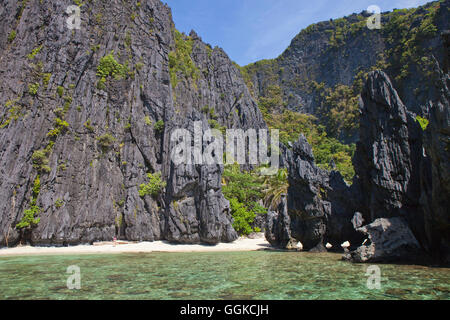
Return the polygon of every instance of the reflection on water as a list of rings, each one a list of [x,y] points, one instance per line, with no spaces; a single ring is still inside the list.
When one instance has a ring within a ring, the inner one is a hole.
[[[379,265],[382,273],[381,290],[369,290],[367,286],[366,265],[355,265],[340,260],[341,255],[276,252],[237,252],[235,253],[168,253],[73,256],[37,256],[0,258],[0,299],[195,299],[274,299],[293,300],[316,299],[450,299],[450,269],[399,265]],[[65,273],[70,265],[78,265],[81,270],[81,290],[67,290],[66,282],[70,274]]]

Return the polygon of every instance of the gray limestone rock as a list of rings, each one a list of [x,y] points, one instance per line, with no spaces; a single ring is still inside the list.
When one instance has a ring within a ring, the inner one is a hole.
[[[69,30],[65,22],[69,17],[65,10],[73,1],[6,1],[2,2],[0,13],[0,69],[0,196],[0,245],[13,245],[20,241],[30,241],[34,244],[68,245],[108,240],[116,236],[122,239],[140,241],[167,240],[186,243],[232,241],[237,238],[228,205],[221,191],[222,166],[188,165],[174,166],[171,160],[171,134],[175,129],[184,128],[192,132],[194,121],[201,121],[205,130],[211,127],[257,129],[266,127],[256,103],[251,96],[239,71],[222,49],[209,47],[193,32],[190,37],[181,34],[182,40],[192,44],[191,60],[195,68],[195,77],[170,68],[169,53],[177,51],[176,36],[170,8],[157,0],[147,0],[138,7],[131,3],[116,0],[84,2],[81,8],[81,28]],[[16,227],[32,204],[33,183],[39,175],[40,191],[36,198],[40,222],[30,230],[21,233]],[[148,183],[148,172],[160,172],[167,185],[158,196],[139,196],[140,185]],[[101,66],[102,59],[110,54],[115,59],[116,77]],[[56,134],[58,119],[67,122],[67,128]],[[214,112],[214,123],[208,114],[202,112],[206,106]],[[17,33],[14,39],[8,37],[13,30]],[[36,153],[45,150],[36,161]],[[107,72],[103,80],[101,72]]]
[[[401,218],[381,218],[368,225],[357,229],[366,236],[367,241],[361,246],[355,250],[345,255],[344,258],[359,263],[364,262],[364,263],[397,261],[396,262],[404,261],[404,262],[417,260],[417,256],[421,254],[420,245],[409,228],[407,222]]]

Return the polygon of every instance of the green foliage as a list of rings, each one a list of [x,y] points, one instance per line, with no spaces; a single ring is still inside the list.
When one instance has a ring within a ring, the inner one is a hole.
[[[165,124],[163,120],[160,120],[156,122],[154,126],[154,129],[157,134],[160,134],[164,132]]]
[[[40,222],[40,218],[36,218],[36,216],[40,213],[41,209],[37,206],[33,204],[30,208],[24,211],[24,215],[21,220],[16,226],[17,229],[21,229],[30,228],[36,225]]]
[[[297,113],[287,110],[280,114],[265,114],[265,120],[270,129],[278,129],[280,132],[280,142],[287,146],[291,143],[296,142],[301,134],[303,133],[312,147],[316,162],[318,166],[324,169],[331,169],[329,165],[332,160],[336,163],[336,168],[343,176],[348,183],[352,182],[354,174],[354,170],[352,162],[352,158],[356,147],[355,145],[347,145],[340,143],[337,139],[329,137],[324,126],[318,124],[317,118],[309,115]]]
[[[230,200],[231,211],[233,218],[233,222],[232,226],[239,234],[243,235],[247,235],[253,232],[251,225],[254,221],[256,216],[254,212],[248,210],[245,205],[238,201],[238,200],[234,198]]]
[[[64,107],[64,114],[68,111],[73,100],[74,99],[70,96],[65,96],[64,98],[65,102]]]
[[[40,218],[35,217],[40,213],[41,209],[36,205],[38,196],[40,192],[41,186],[40,180],[40,176],[38,175],[34,182],[33,186],[31,199],[30,208],[24,211],[24,214],[20,222],[16,224],[16,228],[19,229],[32,228],[40,222]]]
[[[132,43],[131,35],[130,32],[127,32],[126,36],[125,37],[125,45],[126,47],[130,47]]]
[[[337,169],[342,175],[347,183],[351,184],[355,173],[352,161],[353,156],[356,149],[356,144],[346,145],[341,143],[336,139],[327,137],[325,132],[324,135],[317,138],[317,140],[312,139],[313,150],[316,160],[317,165],[322,168],[328,170],[332,170],[330,164],[333,160]]]
[[[333,90],[329,89],[326,92],[325,102],[324,107],[320,108],[320,111],[324,120],[329,134],[334,137],[345,136],[350,135],[358,129],[359,111],[358,99],[359,91],[357,94],[351,87],[344,85],[337,85]]]
[[[193,79],[195,87],[200,74],[200,72],[191,57],[192,52],[193,48],[193,41],[190,37],[186,36],[186,37],[177,30],[175,28],[174,32],[175,44],[175,50],[170,52],[169,53],[169,68],[172,87],[175,88],[180,80],[178,77],[181,75],[188,79]]]
[[[207,105],[205,105],[200,111],[204,114],[209,114],[210,110],[209,106]]]
[[[66,163],[63,163],[59,165],[58,168],[59,171],[64,171],[68,168],[67,167]]]
[[[271,60],[265,59],[248,65],[244,67],[240,67],[239,65],[235,64],[235,65],[239,70],[253,97],[257,98],[256,91],[253,84],[252,79],[258,74],[258,79],[263,79],[263,83],[259,85],[264,88],[268,88],[271,86],[276,86],[275,84],[279,82],[279,71],[280,69],[276,59]],[[263,96],[268,97],[270,93],[266,91]]]
[[[7,40],[8,40],[9,43],[12,43],[16,37],[16,33],[17,34],[15,30],[12,30],[9,35]]]
[[[38,175],[35,180],[33,185],[32,194],[32,202],[34,205],[39,194],[41,189],[40,176]]]
[[[146,125],[151,126],[152,124],[151,118],[149,116],[145,116],[144,120],[146,124]]]
[[[225,126],[221,126],[217,120],[213,119],[209,119],[208,122],[209,125],[211,129],[219,130],[220,131],[224,134],[226,130],[226,128]]]
[[[33,167],[40,172],[49,173],[51,170],[49,166],[48,165],[49,161],[48,157],[49,153],[49,150],[43,149],[45,150],[40,149],[42,150],[38,150],[33,153],[32,158]]]
[[[54,127],[47,135],[47,137],[51,138],[55,138],[59,136],[61,134],[65,132],[66,132],[69,127],[69,126],[68,122],[63,120],[59,118],[55,118],[54,123]]]
[[[288,188],[288,174],[287,169],[279,169],[276,175],[263,176],[263,183],[264,203],[269,209],[276,210],[281,201],[282,195],[287,194]]]
[[[282,91],[280,87],[276,85],[269,85],[265,91],[265,95],[259,98],[259,106],[263,114],[266,113],[272,113],[278,109],[280,109],[284,104],[283,98]]]
[[[350,23],[349,19],[343,18],[337,19],[331,22],[331,28],[324,31],[330,35],[329,44],[331,49],[337,48],[344,45],[348,42],[350,38],[355,36],[358,33],[360,33],[367,28],[366,21],[363,17],[359,15],[358,17],[360,21],[354,23]]]
[[[141,197],[145,197],[146,195],[150,195],[153,197],[157,197],[163,190],[166,186],[166,182],[161,180],[161,173],[156,173],[154,174],[148,173],[147,176],[149,180],[150,181],[146,184],[141,184],[139,190],[139,194]]]
[[[103,152],[107,152],[113,145],[116,140],[111,134],[107,133],[97,138],[97,140]]]
[[[91,125],[91,121],[89,118],[84,124],[84,126],[88,131],[92,133],[96,131],[95,130],[93,126]]]
[[[36,95],[39,88],[39,83],[33,83],[28,85],[28,91],[31,95],[35,96]]]
[[[97,89],[101,90],[105,90],[106,88],[106,79],[107,78],[103,77],[98,81],[97,85]]]
[[[242,235],[246,235],[254,231],[259,232],[258,228],[252,228],[252,224],[257,215],[263,215],[267,213],[267,209],[260,205],[258,202],[263,199],[270,199],[276,202],[269,194],[279,187],[272,179],[278,179],[275,177],[263,177],[259,175],[259,170],[249,171],[241,171],[239,164],[226,165],[222,178],[222,190],[225,197],[230,201],[231,207],[231,213],[234,219],[233,228]],[[283,183],[283,192],[287,187],[287,178]]]
[[[417,123],[418,122],[424,132],[426,130],[429,124],[429,120],[419,116],[417,116],[416,119]]]
[[[61,97],[64,95],[64,87],[60,86],[57,87],[57,92],[60,98]]]
[[[436,20],[437,12],[441,9],[439,1],[431,4],[424,10],[419,11],[414,9],[406,10],[394,10],[394,12],[387,14],[387,18],[388,23],[384,26],[383,31],[389,45],[387,56],[391,57],[388,62],[388,66],[392,71],[392,73],[398,75],[395,80],[400,83],[402,79],[409,75],[412,65],[416,65],[419,70],[428,78],[433,68],[433,63],[429,58],[432,53],[429,47],[426,43],[437,34]]]
[[[237,63],[233,62],[234,66],[238,69],[248,88],[250,92],[253,97],[256,97],[254,85],[252,81],[252,77],[250,69],[251,69],[251,65],[244,67],[239,66]]]
[[[127,64],[123,65],[117,62],[114,56],[114,51],[111,51],[109,54],[101,58],[98,66],[97,67],[97,76],[101,78],[97,84],[97,88],[103,90],[106,88],[106,79],[110,76],[117,80],[127,77],[128,72],[128,68]]]
[[[264,197],[263,188],[260,176],[255,172],[241,172],[240,166],[237,164],[225,166],[225,169],[222,177],[223,181],[223,185],[222,190],[225,197],[229,200],[235,198],[239,201],[243,203],[257,202]]]
[[[62,199],[58,198],[55,202],[55,207],[58,209],[62,207],[63,205],[64,207],[64,201]]]
[[[43,74],[42,75],[43,83],[45,90],[48,86],[49,82],[52,75],[51,73],[45,73]]]
[[[140,62],[137,62],[135,66],[136,70],[140,71],[144,66],[144,64]]]
[[[14,100],[8,100],[5,105],[5,106],[8,110],[6,114],[2,120],[1,118],[0,125],[0,129],[3,128],[7,127],[11,122],[12,121],[16,121],[25,115],[22,113],[22,109],[23,109],[21,105],[16,103],[20,100],[18,99]]]
[[[35,57],[41,50],[43,46],[44,45],[42,45],[38,47],[34,49],[33,49],[31,53],[27,55],[27,58],[31,60],[35,58]]]
[[[102,13],[99,13],[95,14],[95,16],[96,24],[98,25],[102,24],[102,21],[103,17]]]
[[[98,44],[96,45],[91,46],[91,51],[95,53],[96,52],[100,49],[100,45]]]
[[[57,117],[62,118],[65,116],[65,113],[63,108],[57,108],[53,111]]]

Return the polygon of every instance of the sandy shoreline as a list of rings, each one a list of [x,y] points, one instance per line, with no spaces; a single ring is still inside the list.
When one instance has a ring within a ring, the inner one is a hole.
[[[83,245],[68,247],[36,247],[26,246],[0,249],[0,257],[15,256],[44,255],[60,255],[83,254],[109,254],[132,253],[170,252],[222,252],[245,251],[257,251],[271,248],[270,244],[263,238],[256,239],[241,238],[231,243],[222,243],[215,245],[196,245],[174,244],[164,241],[146,242],[127,244],[117,244],[115,247],[112,242],[104,243],[97,243],[93,245]]]

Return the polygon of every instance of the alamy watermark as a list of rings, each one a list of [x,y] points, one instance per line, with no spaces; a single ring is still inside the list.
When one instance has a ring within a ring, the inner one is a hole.
[[[370,290],[381,290],[382,288],[381,281],[384,281],[388,279],[386,278],[382,278],[382,275],[380,267],[376,265],[370,265],[366,270],[365,276],[368,277],[366,284],[367,288]]]
[[[372,13],[374,14],[368,18],[367,21],[367,27],[371,30],[380,29],[382,28],[381,21],[381,9],[379,6],[375,5],[372,5],[367,8],[367,12]]]
[[[210,129],[203,131],[201,120],[194,123],[194,131],[192,136],[190,131],[186,129],[177,129],[172,131],[170,140],[172,145],[171,152],[171,160],[176,166],[181,165],[216,165],[229,164],[270,165],[270,167],[261,169],[261,175],[273,175],[278,172],[280,155],[279,144],[279,130],[271,130],[270,136],[270,151],[268,145],[268,129],[249,129],[245,131],[241,129],[226,129],[225,140],[222,132],[216,129]],[[224,141],[226,146],[224,154]],[[270,158],[268,155],[269,150],[270,152]]]
[[[79,266],[74,265],[67,267],[67,273],[70,274],[66,282],[67,288],[70,290],[80,290],[81,288],[81,271]]]
[[[71,30],[77,29],[77,30],[81,29],[81,10],[79,6],[75,5],[70,5],[72,6],[67,7],[66,12],[69,16],[66,20],[66,24],[68,29]]]

